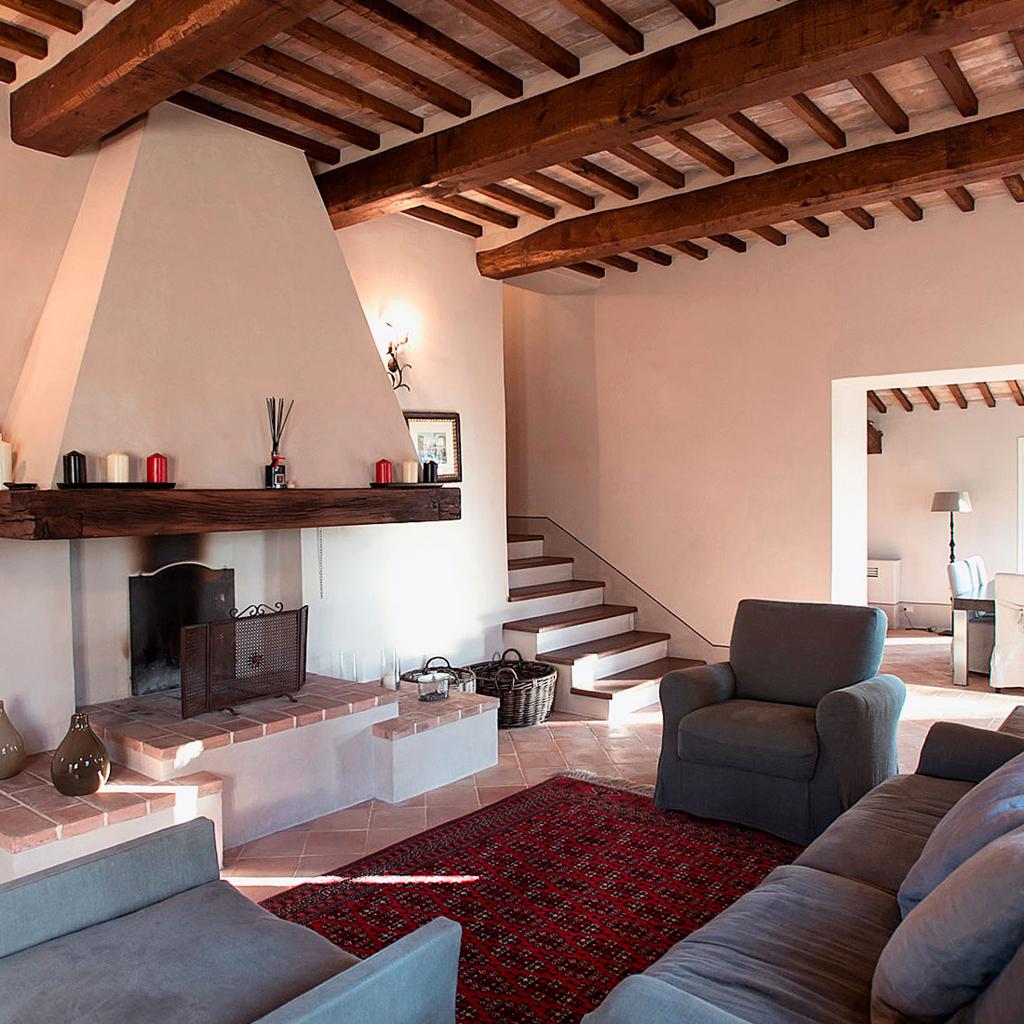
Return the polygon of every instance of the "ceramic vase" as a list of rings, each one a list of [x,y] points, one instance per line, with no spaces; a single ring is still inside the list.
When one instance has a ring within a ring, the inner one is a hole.
[[[51,779],[56,789],[66,796],[84,796],[96,793],[107,780],[110,773],[110,763],[106,748],[91,728],[86,714],[76,713],[71,716],[69,731],[53,755],[51,766]]]
[[[7,715],[5,710],[3,701],[0,701],[0,780],[9,778],[19,773],[22,769],[26,760],[26,753],[24,740]]]

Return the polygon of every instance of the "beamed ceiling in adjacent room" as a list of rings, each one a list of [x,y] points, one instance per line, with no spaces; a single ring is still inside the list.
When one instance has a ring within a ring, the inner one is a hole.
[[[911,228],[938,205],[970,214],[979,203],[1024,204],[1024,0],[789,0],[607,0],[278,0],[120,0],[0,0],[0,80],[10,81],[12,136],[20,144],[64,156],[76,152],[166,100],[302,149],[307,155],[335,227],[398,211],[478,239],[478,265],[485,276],[501,278],[565,266],[591,277],[718,254],[731,259],[754,245],[783,247],[791,235],[873,230],[880,218],[896,218]]]

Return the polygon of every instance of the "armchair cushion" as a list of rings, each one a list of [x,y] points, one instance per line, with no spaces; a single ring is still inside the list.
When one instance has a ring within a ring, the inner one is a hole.
[[[738,606],[731,642],[730,661],[736,680],[736,691],[739,698],[808,706],[815,706],[824,694],[875,676],[882,659],[887,619],[879,609],[826,604],[744,600]]]
[[[800,781],[813,777],[818,757],[818,745],[814,708],[737,699],[700,708],[682,719],[678,732],[679,756],[689,762],[731,768]]]

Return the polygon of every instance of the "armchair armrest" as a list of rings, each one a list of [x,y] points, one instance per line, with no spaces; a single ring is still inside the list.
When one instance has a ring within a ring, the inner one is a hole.
[[[817,703],[816,724],[822,756],[838,783],[842,809],[848,808],[871,789],[898,771],[896,735],[899,717],[906,697],[906,687],[900,679],[891,675],[879,675],[869,679],[828,693]]]
[[[376,1024],[454,1024],[461,928],[457,923],[444,918],[438,918],[261,1018],[257,1024],[338,1024],[342,1022],[372,1022]]]
[[[915,773],[939,778],[977,783],[1010,759],[1024,751],[1024,739],[1010,734],[953,723],[941,722],[933,725],[927,735]]]
[[[677,737],[679,724],[684,717],[702,707],[723,702],[734,697],[736,689],[735,677],[730,664],[725,662],[669,672],[661,680],[659,694],[663,716],[662,759],[669,757],[678,760]]]
[[[744,1024],[741,1020],[730,1013],[661,980],[647,975],[635,975],[625,979],[610,993],[598,1008],[583,1018],[582,1024]]]

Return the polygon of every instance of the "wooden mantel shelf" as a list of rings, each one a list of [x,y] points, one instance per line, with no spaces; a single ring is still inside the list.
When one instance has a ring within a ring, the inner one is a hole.
[[[207,533],[456,520],[461,518],[461,491],[456,487],[406,489],[296,489],[292,490],[234,489],[148,491],[78,490],[0,491],[0,538],[28,540],[77,539]]]

